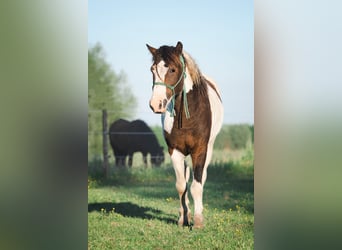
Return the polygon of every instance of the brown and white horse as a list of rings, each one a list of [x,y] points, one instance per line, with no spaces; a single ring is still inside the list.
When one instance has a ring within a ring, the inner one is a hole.
[[[164,136],[168,146],[168,150],[172,161],[176,176],[176,188],[179,194],[180,202],[180,217],[178,223],[179,225],[190,226],[191,218],[191,212],[189,208],[189,204],[187,183],[189,179],[190,171],[186,165],[184,160],[187,155],[191,156],[193,168],[193,179],[190,190],[194,201],[194,228],[202,228],[204,225],[202,210],[203,212],[203,189],[207,175],[207,168],[211,159],[215,139],[222,125],[223,117],[223,107],[219,91],[215,83],[202,74],[194,61],[188,54],[184,52],[182,43],[178,42],[176,47],[170,46],[162,46],[158,49],[152,47],[147,44],[147,48],[151,53],[153,57],[153,62],[151,69],[153,76],[153,91],[150,106],[155,113],[162,113],[162,121],[164,132]]]

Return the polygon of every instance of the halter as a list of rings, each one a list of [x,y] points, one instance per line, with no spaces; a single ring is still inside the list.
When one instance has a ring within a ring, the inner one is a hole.
[[[155,85],[159,85],[164,86],[168,88],[172,91],[171,108],[171,117],[174,117],[175,115],[174,104],[175,106],[175,92],[174,90],[178,85],[181,81],[183,77],[186,78],[185,66],[184,59],[182,55],[180,55],[180,61],[182,65],[182,73],[179,79],[176,83],[175,85],[170,85],[163,82],[154,82],[153,84],[153,88]],[[186,93],[185,84],[183,84],[183,88],[182,92],[183,96],[183,102],[185,110],[186,118],[189,119],[190,117],[190,115],[188,107],[187,97]]]

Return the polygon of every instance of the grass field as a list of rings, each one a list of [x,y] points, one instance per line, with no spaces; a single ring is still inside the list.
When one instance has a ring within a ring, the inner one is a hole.
[[[252,152],[233,152],[229,161],[225,163],[228,152],[215,152],[212,163],[209,167],[207,181],[205,185],[203,198],[205,222],[205,229],[194,230],[190,227],[177,227],[179,205],[178,194],[175,188],[175,178],[172,166],[167,162],[160,168],[143,168],[136,163],[132,169],[118,170],[112,170],[111,178],[104,180],[90,174],[88,181],[88,249],[254,249],[254,169]],[[193,203],[190,195],[191,210],[193,211]]]

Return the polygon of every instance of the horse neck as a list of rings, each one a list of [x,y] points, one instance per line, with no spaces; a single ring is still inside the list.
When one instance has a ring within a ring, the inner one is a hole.
[[[179,103],[184,101],[182,96],[184,89],[187,96],[187,98],[190,99],[196,97],[194,96],[202,95],[207,93],[207,87],[206,80],[202,75],[198,78],[196,84],[191,77],[187,68],[186,69],[186,76],[183,81],[183,84],[182,91],[177,94],[176,103],[179,104],[175,106],[178,107],[180,107]],[[195,95],[188,95],[188,94],[191,90]]]
[[[206,81],[204,77],[200,77],[198,83],[194,84],[191,79],[187,81],[189,82],[184,81],[185,86],[191,86],[191,88],[186,88],[186,97],[183,96],[183,92],[178,93],[175,99],[175,103],[174,107],[176,115],[175,125],[179,129],[186,127],[193,126],[197,119],[193,119],[198,115],[198,110],[202,110],[207,105],[208,95],[208,87]],[[188,108],[188,112],[189,117],[186,116],[186,105]],[[187,106],[184,100],[185,97],[187,100]]]

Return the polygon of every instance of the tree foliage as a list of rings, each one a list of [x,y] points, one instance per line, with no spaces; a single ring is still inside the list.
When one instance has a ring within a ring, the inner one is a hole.
[[[246,147],[248,142],[254,143],[253,142],[252,131],[254,131],[254,126],[250,126],[246,124],[238,124],[236,125],[224,125],[221,130],[216,139],[215,144],[215,148],[218,149],[230,149],[232,150],[243,149]]]
[[[102,143],[102,110],[105,109],[108,111],[108,123],[119,118],[130,118],[133,116],[136,106],[136,99],[127,85],[126,78],[124,72],[117,73],[112,69],[110,64],[106,60],[104,50],[101,45],[98,43],[88,49],[88,132],[88,156],[101,155]]]

